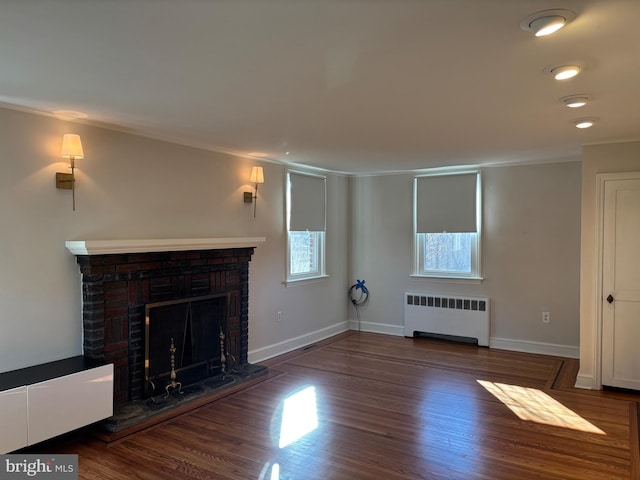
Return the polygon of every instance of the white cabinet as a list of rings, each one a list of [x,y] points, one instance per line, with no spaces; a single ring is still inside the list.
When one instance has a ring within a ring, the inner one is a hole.
[[[37,367],[26,368],[20,377],[42,379],[26,385],[0,391],[0,454],[7,453],[40,442],[101,420],[113,415],[113,364],[108,364],[90,368],[84,368],[49,378],[37,374]],[[15,372],[9,372],[6,376],[16,377]]]
[[[27,403],[28,407],[28,441],[30,445],[90,424],[113,415],[113,365],[109,364],[100,367],[34,384],[28,387]]]
[[[0,392],[0,454],[12,451],[23,447],[27,445],[27,386],[7,390]]]

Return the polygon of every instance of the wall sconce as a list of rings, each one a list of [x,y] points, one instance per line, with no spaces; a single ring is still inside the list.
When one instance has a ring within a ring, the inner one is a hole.
[[[244,192],[244,203],[252,203],[255,199],[254,208],[254,218],[256,217],[257,197],[258,185],[264,183],[264,175],[262,167],[254,166],[251,171],[250,182],[255,184],[255,192]]]
[[[65,134],[63,137],[61,153],[61,157],[69,159],[70,162],[71,174],[67,173],[56,173],[56,187],[60,189],[71,189],[72,191],[73,211],[75,211],[75,176],[74,172],[75,166],[75,159],[82,159],[84,156],[81,140],[79,134]]]

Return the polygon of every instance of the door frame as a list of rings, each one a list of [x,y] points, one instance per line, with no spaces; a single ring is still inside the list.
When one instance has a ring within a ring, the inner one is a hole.
[[[640,179],[640,172],[622,172],[618,173],[608,173],[596,174],[597,187],[596,196],[596,262],[595,277],[596,281],[594,286],[592,312],[595,318],[593,335],[594,341],[593,355],[594,363],[594,367],[592,385],[594,389],[602,389],[602,384],[603,310],[603,290],[604,239],[605,189],[606,184],[611,181]]]

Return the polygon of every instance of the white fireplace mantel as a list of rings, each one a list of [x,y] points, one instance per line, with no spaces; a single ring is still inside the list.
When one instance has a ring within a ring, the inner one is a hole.
[[[86,240],[66,241],[65,245],[68,250],[75,255],[92,255],[138,253],[203,250],[256,247],[266,241],[266,237],[212,237],[207,238],[163,239],[141,239],[119,240]]]

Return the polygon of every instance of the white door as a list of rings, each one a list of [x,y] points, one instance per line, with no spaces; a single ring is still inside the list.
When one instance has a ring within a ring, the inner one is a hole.
[[[640,174],[628,176],[624,179],[614,179],[606,181],[604,185],[602,284],[602,385],[640,390]]]

